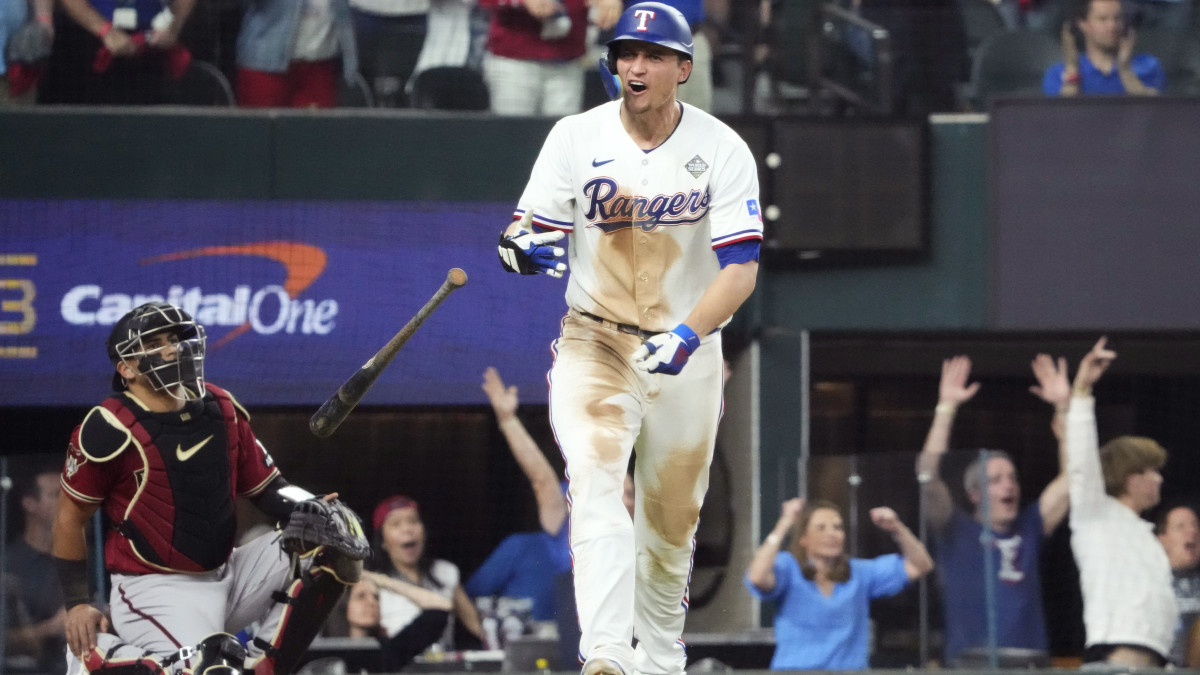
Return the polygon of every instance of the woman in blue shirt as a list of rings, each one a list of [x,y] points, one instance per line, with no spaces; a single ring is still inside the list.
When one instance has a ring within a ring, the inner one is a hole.
[[[869,601],[874,598],[896,595],[910,582],[930,572],[935,565],[927,550],[889,507],[872,508],[869,515],[877,527],[891,535],[901,552],[870,559],[849,558],[846,553],[843,519],[836,504],[819,499],[806,506],[799,497],[783,503],[777,524],[753,556],[744,582],[755,597],[776,602],[775,628],[776,650],[770,666],[775,670],[824,669],[832,670],[861,669],[868,667]],[[793,534],[789,551],[779,551],[788,532]]]

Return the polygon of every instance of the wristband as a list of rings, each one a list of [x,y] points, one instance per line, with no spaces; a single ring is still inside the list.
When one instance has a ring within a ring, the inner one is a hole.
[[[40,13],[36,15],[36,20],[41,23],[47,26],[52,26],[52,15],[48,13]]]
[[[765,537],[765,542],[778,546],[782,545],[782,537],[776,533],[772,532]]]
[[[689,355],[695,352],[700,344],[700,339],[692,329],[684,323],[683,322],[670,331],[680,338]]]
[[[935,408],[935,414],[955,414],[957,410],[957,405],[950,403],[938,403]]]
[[[86,560],[70,560],[53,557],[60,582],[65,607],[69,610],[78,605],[90,603],[90,595],[88,585],[88,566]]]
[[[113,24],[110,22],[106,22],[102,27],[98,33],[98,38],[102,40],[111,32],[113,28]]]
[[[1074,84],[1079,84],[1081,80],[1079,72],[1068,73],[1064,71],[1062,78],[1063,83]]]
[[[499,423],[499,427],[503,429],[510,426],[514,424],[520,425],[520,421],[515,414],[510,417],[505,419]]]

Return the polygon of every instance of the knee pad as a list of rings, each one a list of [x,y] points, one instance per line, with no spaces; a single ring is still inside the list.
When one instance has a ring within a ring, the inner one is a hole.
[[[345,583],[326,566],[318,564],[319,560],[314,560],[313,565],[290,584],[286,590],[274,593],[274,600],[285,605],[273,635],[255,636],[254,645],[263,650],[263,654],[253,665],[252,669],[255,675],[287,675],[293,672],[313,639],[318,634],[325,620],[337,604],[346,589]]]

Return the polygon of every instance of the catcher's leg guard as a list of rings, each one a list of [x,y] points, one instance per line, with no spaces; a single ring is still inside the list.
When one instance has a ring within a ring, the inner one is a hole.
[[[286,590],[275,594],[276,601],[285,605],[272,635],[255,636],[254,646],[264,651],[261,658],[251,666],[256,675],[288,675],[294,671],[301,658],[346,589],[347,582],[335,569],[344,566],[341,555],[318,548],[310,567],[288,586]],[[351,561],[358,564],[357,570],[361,571],[361,561]]]
[[[233,636],[227,633],[214,633],[201,641],[193,650],[194,655],[189,657],[188,662],[192,664],[191,668],[185,667],[182,672],[187,675],[242,675],[247,654],[245,647]]]

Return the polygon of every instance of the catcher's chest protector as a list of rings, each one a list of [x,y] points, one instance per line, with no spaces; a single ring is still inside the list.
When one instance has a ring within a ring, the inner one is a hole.
[[[119,397],[109,399],[104,403],[129,429],[142,451],[145,470],[138,477],[138,490],[117,529],[129,540],[136,554],[154,566],[185,572],[199,572],[215,569],[226,561],[233,547],[236,533],[233,469],[237,455],[236,411],[229,398],[215,392],[198,406],[188,406],[182,413],[157,413],[125,406]]]

